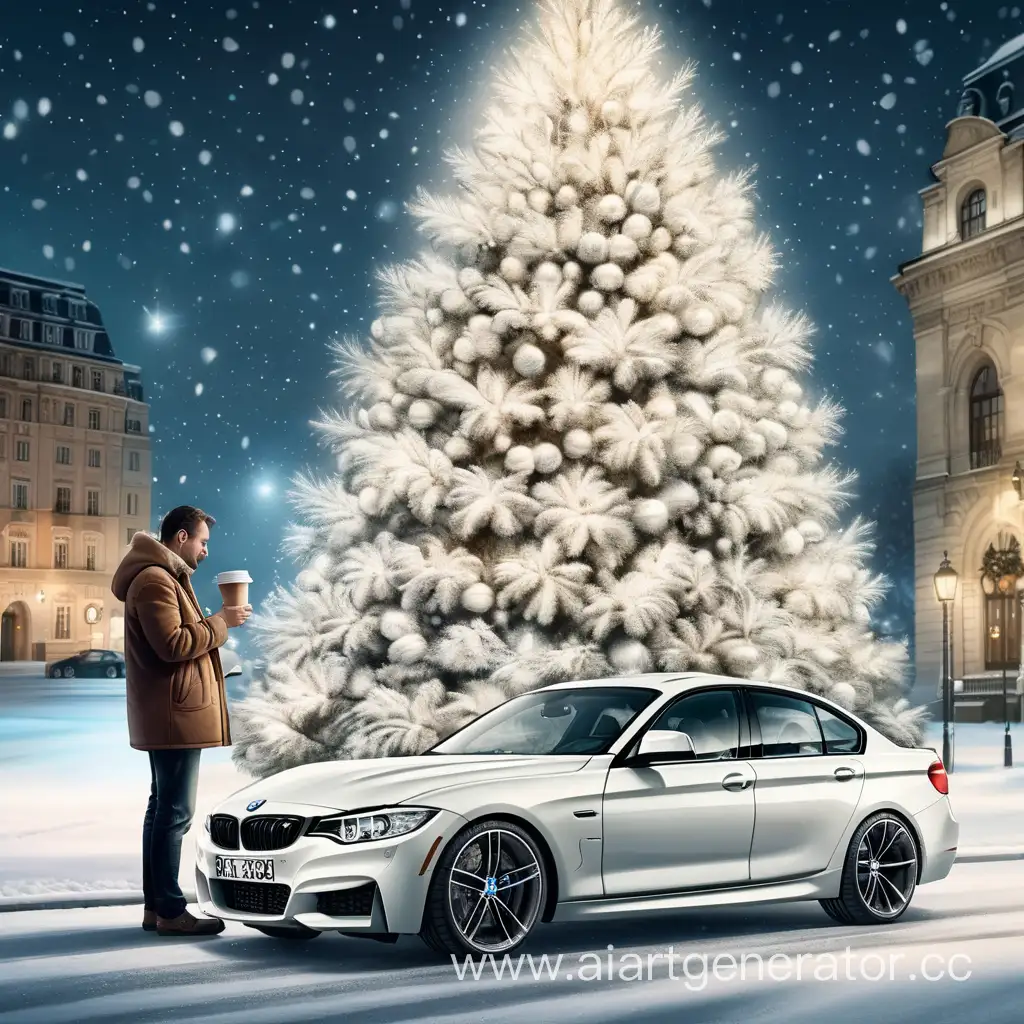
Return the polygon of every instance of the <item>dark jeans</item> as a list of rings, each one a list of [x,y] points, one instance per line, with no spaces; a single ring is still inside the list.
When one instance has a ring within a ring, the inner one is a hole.
[[[143,885],[145,908],[167,919],[176,917],[185,911],[187,903],[178,882],[182,839],[191,826],[195,809],[201,749],[150,750],[151,791],[143,827]]]

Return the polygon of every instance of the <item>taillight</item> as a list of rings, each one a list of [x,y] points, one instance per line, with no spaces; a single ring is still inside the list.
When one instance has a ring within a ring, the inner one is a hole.
[[[947,795],[949,790],[947,773],[941,760],[936,760],[928,767],[928,777],[934,787],[940,794]]]

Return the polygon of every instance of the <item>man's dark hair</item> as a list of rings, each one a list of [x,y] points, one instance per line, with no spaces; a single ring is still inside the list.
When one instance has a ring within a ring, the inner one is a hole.
[[[165,515],[161,523],[160,539],[164,544],[172,540],[180,530],[184,529],[190,537],[194,536],[199,524],[204,522],[211,528],[216,522],[215,518],[195,506],[183,505],[173,509]]]

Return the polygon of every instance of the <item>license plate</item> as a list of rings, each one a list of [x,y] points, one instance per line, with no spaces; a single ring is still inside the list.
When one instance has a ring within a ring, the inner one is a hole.
[[[236,858],[220,856],[215,857],[215,877],[249,881],[274,881],[274,864],[273,859]]]

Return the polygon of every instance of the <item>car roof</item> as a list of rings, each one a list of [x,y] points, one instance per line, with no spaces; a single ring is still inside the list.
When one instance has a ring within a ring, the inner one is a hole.
[[[625,676],[610,676],[604,678],[552,683],[538,689],[545,691],[572,688],[616,687],[657,689],[666,694],[684,693],[688,690],[711,685],[754,687],[768,689],[806,699],[810,698],[836,708],[847,715],[852,714],[836,702],[820,694],[810,692],[800,687],[761,680],[727,676],[701,672],[662,672],[658,673],[642,673]]]

